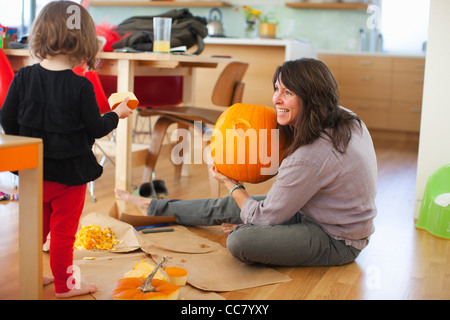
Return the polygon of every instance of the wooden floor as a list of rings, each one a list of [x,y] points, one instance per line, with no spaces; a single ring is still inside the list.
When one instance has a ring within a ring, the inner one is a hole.
[[[227,299],[269,299],[280,300],[303,299],[450,299],[450,241],[436,238],[423,231],[415,230],[413,216],[417,155],[417,143],[388,141],[375,139],[375,143],[379,167],[378,193],[377,197],[378,215],[375,220],[376,230],[369,245],[360,255],[355,262],[344,266],[336,267],[279,268],[276,269],[290,276],[294,280],[284,283],[237,291],[221,293]],[[17,264],[18,240],[17,235],[18,203],[1,201],[0,209],[0,299],[18,299],[18,279]],[[171,198],[189,199],[209,196],[209,187],[205,165],[193,165],[191,175],[176,182],[173,177],[173,168],[170,161],[160,158],[156,169],[157,173],[156,178],[164,179],[169,190]],[[84,213],[95,211],[107,212],[114,200],[113,188],[114,170],[112,165],[107,165],[103,176],[96,183],[97,202],[92,202],[88,193]],[[190,229],[198,234],[225,245],[226,236],[219,227],[199,227]],[[12,180],[10,174],[0,173],[0,191],[12,191]],[[245,186],[250,193],[265,193],[270,186],[270,181],[262,184]],[[44,288],[44,299],[54,299],[52,284]],[[133,169],[133,183],[139,184],[142,167]],[[48,255],[44,253],[44,271],[49,275]],[[78,299],[93,299],[89,294]]]

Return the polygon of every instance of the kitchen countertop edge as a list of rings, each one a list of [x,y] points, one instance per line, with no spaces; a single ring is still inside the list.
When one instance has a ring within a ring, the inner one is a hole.
[[[286,46],[293,41],[308,44],[312,44],[300,39],[267,39],[259,38],[251,39],[245,38],[223,37],[206,37],[204,40],[205,44],[235,45],[244,45],[267,46]],[[318,48],[317,54],[349,55],[361,56],[388,57],[422,58],[426,58],[426,53],[416,52],[379,52],[357,51],[335,50],[320,50]]]
[[[366,56],[381,57],[385,57],[408,58],[425,58],[426,54],[425,53],[403,52],[371,52],[361,51],[357,52],[353,51],[347,51],[327,50],[317,50],[317,54],[343,55]]]

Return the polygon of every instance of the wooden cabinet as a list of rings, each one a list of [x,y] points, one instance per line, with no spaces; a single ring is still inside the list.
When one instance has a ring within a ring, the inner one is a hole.
[[[389,122],[389,126],[394,127],[398,130],[411,131],[418,132],[420,128],[420,123],[421,111],[423,92],[424,78],[425,60],[414,58],[395,58],[394,61],[392,76],[392,85],[391,106]]]
[[[425,59],[421,58],[398,57],[392,56],[350,55],[341,55],[319,54],[318,58],[325,62],[333,72],[339,84],[341,97],[341,104],[359,115],[369,128],[408,132],[419,132],[423,86]]]

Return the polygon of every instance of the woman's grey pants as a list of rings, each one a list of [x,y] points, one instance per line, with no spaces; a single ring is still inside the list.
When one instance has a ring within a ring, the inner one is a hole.
[[[360,251],[353,247],[345,245],[344,241],[336,240],[329,236],[316,224],[297,213],[293,218],[281,225],[258,226],[245,224],[237,227],[227,237],[227,248],[234,257],[246,263],[258,263],[276,266],[329,266],[349,263],[355,260]],[[167,199],[151,200],[147,215],[152,216],[171,216],[175,214],[177,224],[189,226],[204,226],[219,225],[223,223],[242,224],[240,217],[240,209],[232,197],[228,196],[223,198],[211,199],[179,200]],[[262,200],[266,196],[252,196],[257,200]]]

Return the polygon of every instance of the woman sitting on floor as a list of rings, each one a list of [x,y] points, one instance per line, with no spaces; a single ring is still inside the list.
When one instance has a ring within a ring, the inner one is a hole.
[[[277,112],[277,120],[281,135],[289,141],[286,156],[279,167],[277,179],[266,196],[250,196],[238,182],[223,175],[213,167],[213,176],[231,191],[228,196],[216,199],[175,200],[171,199],[151,199],[133,196],[123,190],[116,190],[116,194],[127,202],[140,208],[149,216],[171,216],[175,214],[177,223],[189,226],[222,224],[228,235],[227,248],[234,257],[245,262],[281,266],[325,266],[340,265],[353,262],[369,241],[369,237],[374,231],[373,220],[376,215],[375,196],[376,192],[377,166],[376,157],[371,137],[364,123],[353,113],[339,106],[338,84],[325,64],[315,59],[301,59],[286,62],[276,70],[273,83],[274,87],[273,102]]]

